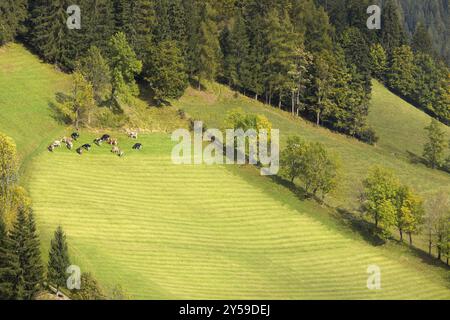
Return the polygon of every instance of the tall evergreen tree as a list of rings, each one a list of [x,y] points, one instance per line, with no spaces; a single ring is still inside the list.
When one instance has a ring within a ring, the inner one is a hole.
[[[198,42],[198,48],[199,52],[197,69],[198,85],[200,89],[202,79],[212,80],[215,79],[219,66],[220,50],[220,45],[218,39],[218,32],[215,20],[215,12],[209,3],[205,2],[202,6],[201,13],[201,19]]]
[[[250,43],[248,37],[244,19],[242,15],[241,11],[237,11],[235,16],[233,25],[230,30],[227,26],[222,33],[221,45],[223,56],[223,68],[224,75],[228,80],[230,85],[237,86],[244,89],[248,88],[250,84],[251,70],[249,54],[250,54]]]
[[[24,23],[26,19],[28,14],[27,9],[27,0],[2,0],[0,3],[0,45],[13,40],[19,33],[24,31]]]
[[[419,23],[413,36],[412,43],[412,49],[416,52],[420,52],[428,54],[432,54],[432,41],[429,33],[424,24],[420,23]]]
[[[43,278],[43,270],[40,252],[40,245],[33,216],[33,212],[29,209],[22,207],[18,211],[16,220],[13,226],[10,236],[14,249],[18,256],[20,267],[20,273],[19,277],[23,277],[23,297],[26,299],[32,299],[40,289]]]
[[[381,41],[384,47],[388,54],[392,53],[394,49],[404,44],[405,40],[405,34],[404,29],[402,23],[400,19],[400,14],[399,9],[394,0],[386,0],[384,3],[383,8],[381,32]]]
[[[138,60],[136,54],[127,41],[126,36],[123,32],[119,32],[112,37],[109,43],[108,57],[112,75],[112,87],[111,100],[118,102],[119,96],[128,97],[131,95],[139,95],[139,89],[134,78],[142,71],[142,61]]]
[[[49,253],[49,257],[47,269],[47,277],[50,284],[57,286],[57,290],[58,288],[66,286],[67,276],[66,270],[70,265],[70,260],[69,256],[67,242],[65,233],[60,225],[56,230],[53,238],[51,242]]]
[[[82,32],[85,36],[84,46],[86,50],[92,46],[95,46],[104,52],[107,48],[108,42],[114,33],[115,29],[115,19],[113,1],[109,0],[84,0],[82,8]]]
[[[63,66],[73,66],[75,54],[69,49],[74,49],[72,37],[74,33],[69,34],[69,30],[66,24],[68,18],[66,11],[68,4],[66,0],[35,0],[31,11],[32,41],[33,45],[45,60]]]
[[[24,283],[20,267],[19,259],[15,251],[13,243],[7,233],[3,219],[0,214],[0,300],[17,300],[23,298]]]

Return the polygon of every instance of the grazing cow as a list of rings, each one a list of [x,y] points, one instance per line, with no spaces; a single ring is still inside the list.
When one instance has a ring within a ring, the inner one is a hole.
[[[120,153],[120,149],[116,146],[114,146],[111,151],[111,152],[115,154],[119,154]]]
[[[57,140],[55,140],[52,144],[53,147],[56,148],[61,147],[61,141]]]
[[[71,141],[67,141],[69,142],[66,142],[66,147],[70,150],[72,150],[73,146],[73,143]]]
[[[95,138],[93,142],[98,146],[102,146],[101,145],[103,141],[101,138],[96,138],[96,140]]]
[[[80,148],[76,149],[76,152],[80,155],[82,155],[83,151],[82,147],[78,147]]]
[[[110,139],[110,135],[106,134],[104,134],[101,138],[102,141],[108,141]]]
[[[119,145],[118,144],[118,143],[117,139],[110,139],[112,138],[108,139],[108,144],[115,146]]]
[[[85,144],[81,146],[83,147],[82,148],[86,150],[86,151],[90,151],[91,147],[91,145],[89,144]]]
[[[80,136],[79,133],[75,132],[71,134],[71,138],[76,141],[77,141]]]
[[[128,135],[131,139],[138,139],[138,133],[136,132],[129,132]]]
[[[143,147],[141,143],[137,143],[131,148],[134,150],[141,150]]]
[[[61,140],[61,142],[66,144],[71,143],[72,143],[72,145],[74,140],[71,138],[67,137],[63,137]]]
[[[53,152],[54,150],[54,146],[53,145],[49,145],[51,146],[47,146],[49,147],[47,148],[49,152]]]

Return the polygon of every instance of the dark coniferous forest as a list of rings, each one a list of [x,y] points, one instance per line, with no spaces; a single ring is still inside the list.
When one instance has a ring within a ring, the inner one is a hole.
[[[74,70],[81,59],[95,47],[100,55],[107,58],[111,54],[110,39],[119,32],[124,33],[127,43],[143,66],[135,71],[135,78],[153,91],[157,102],[180,96],[190,81],[200,85],[202,80],[218,80],[245,94],[311,120],[318,124],[374,144],[378,138],[366,120],[371,92],[371,78],[377,78],[395,92],[444,123],[449,123],[449,71],[445,62],[448,57],[448,5],[447,1],[414,2],[389,0],[383,1],[382,30],[369,30],[366,26],[368,1],[345,0],[331,1],[322,0],[292,1],[182,1],[174,0],[96,1],[80,0],[82,30],[69,30],[66,25],[68,1],[24,0],[14,1],[2,1],[0,13],[2,23],[0,39],[3,43],[17,38],[27,44],[46,61],[56,64],[65,70]],[[167,72],[170,77],[162,77],[160,72]],[[435,17],[430,24],[429,16]]]

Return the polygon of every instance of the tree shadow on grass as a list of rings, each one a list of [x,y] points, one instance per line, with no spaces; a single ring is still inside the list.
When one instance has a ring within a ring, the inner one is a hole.
[[[70,120],[67,116],[67,115],[62,112],[58,105],[62,104],[68,101],[70,97],[66,94],[61,92],[59,92],[55,94],[55,101],[57,102],[49,102],[48,106],[52,113],[51,114],[52,118],[59,124],[64,125],[70,124]]]
[[[340,221],[341,221],[347,226],[358,233],[365,241],[374,246],[380,246],[385,244],[386,240],[380,236],[380,230],[377,229],[374,224],[367,221],[361,218],[359,218],[349,211],[343,208],[336,208],[336,212]]]
[[[290,190],[299,200],[303,201],[315,198],[313,197],[305,191],[305,190],[294,183],[283,178],[277,175],[271,175],[273,176],[268,176],[273,182],[286,188]]]
[[[426,160],[422,157],[410,151],[407,151],[407,155],[409,160],[412,164],[420,164],[427,165],[427,164]]]

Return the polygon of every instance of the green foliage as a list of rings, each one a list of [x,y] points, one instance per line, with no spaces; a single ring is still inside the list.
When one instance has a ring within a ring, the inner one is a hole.
[[[18,165],[16,151],[16,146],[12,139],[1,133],[0,134],[0,219],[10,207],[12,199],[12,194],[13,188],[17,181],[17,175]]]
[[[402,23],[400,17],[400,11],[394,0],[386,0],[383,5],[382,12],[381,38],[381,42],[388,54],[392,54],[395,49],[399,47],[405,43],[405,34]]]
[[[412,245],[412,234],[417,234],[423,221],[424,211],[423,202],[420,197],[419,197],[412,192],[409,187],[405,186],[400,186],[397,192],[395,204],[396,204],[396,209],[395,224],[399,232],[401,241],[403,238],[403,232],[405,232],[409,235],[410,241],[410,245]]]
[[[450,200],[448,194],[442,190],[429,199],[426,204],[426,214],[424,220],[424,225],[425,231],[428,236],[428,240],[429,254],[432,255],[432,246],[436,247],[438,260],[444,255],[448,258],[449,254],[448,249],[449,249],[448,245],[450,234],[450,230],[449,226],[450,220]]]
[[[404,45],[393,49],[393,51],[389,65],[389,70],[387,73],[387,82],[389,86],[397,91],[404,96],[408,96],[413,92],[415,84],[414,74],[415,74],[416,67],[414,63],[414,54],[409,46]]]
[[[379,44],[375,44],[371,46],[370,50],[371,64],[371,68],[372,76],[383,82],[385,79],[385,74],[387,70],[387,56],[385,51],[383,47]]]
[[[304,186],[306,193],[310,193],[315,196],[320,194],[322,199],[328,194],[336,188],[338,179],[339,160],[335,155],[331,155],[320,142],[310,143],[302,141],[300,137],[295,136],[288,139],[287,146],[283,151],[281,155],[281,159],[282,175],[287,176],[293,183],[296,178],[301,180]]]
[[[203,5],[201,12],[201,22],[200,24],[197,48],[198,52],[198,63],[196,67],[199,85],[200,87],[201,79],[213,80],[218,72],[220,55],[221,55],[216,22],[214,20],[216,14],[212,7],[206,1]]]
[[[20,271],[20,266],[18,257],[15,251],[13,243],[7,233],[3,218],[0,214],[0,300],[15,300],[23,298],[23,278]]]
[[[112,37],[109,43],[108,57],[109,63],[112,73],[112,91],[111,98],[117,101],[121,95],[126,98],[130,96],[135,96],[139,94],[139,90],[134,77],[142,71],[142,62],[137,58],[136,54],[127,42],[126,36],[123,32],[119,32]]]
[[[370,170],[368,177],[363,181],[364,189],[361,196],[362,210],[370,215],[373,219],[375,223],[375,227],[381,227],[384,232],[387,233],[390,227],[395,224],[396,214],[396,206],[395,206],[397,194],[400,184],[398,180],[391,171],[380,167],[375,167]]]
[[[168,40],[160,42],[152,52],[152,53],[145,65],[145,71],[144,69],[145,78],[153,92],[155,100],[161,103],[167,101],[167,99],[177,99],[183,94],[188,85],[188,82],[185,63],[182,55],[175,41]]]
[[[20,273],[16,279],[20,280],[23,279],[23,288],[17,290],[22,293],[22,298],[29,300],[33,298],[40,290],[43,279],[43,268],[41,259],[39,238],[37,234],[36,229],[33,212],[29,208],[21,207],[18,211],[16,220],[11,231],[10,236],[14,252],[17,254],[20,267]]]
[[[56,285],[58,289],[61,287],[65,287],[67,282],[68,274],[66,273],[67,269],[70,265],[70,260],[69,256],[67,242],[65,233],[60,225],[55,231],[53,239],[51,240],[51,244],[49,252],[49,257],[47,269],[47,278],[48,282],[52,285]]]
[[[221,50],[224,56],[223,61],[223,76],[228,80],[229,84],[235,87],[246,88],[250,88],[251,84],[251,78],[252,74],[250,58],[250,43],[244,18],[240,10],[239,9],[234,17],[234,21],[231,29],[227,26],[224,28],[221,37]]]
[[[430,124],[430,125],[425,128],[428,134],[428,141],[424,146],[424,150],[423,155],[427,162],[430,167],[434,169],[440,167],[443,163],[444,154],[447,142],[444,131],[440,127],[439,122],[433,119]]]
[[[421,23],[419,23],[416,28],[412,41],[411,45],[415,53],[416,52],[421,52],[427,54],[432,54],[432,40],[425,26]]]
[[[71,294],[71,298],[75,300],[105,300],[106,296],[103,290],[97,280],[89,273],[82,273],[81,277],[81,281],[80,290],[73,290]]]
[[[104,58],[99,48],[92,46],[85,55],[80,60],[79,66],[79,70],[87,82],[91,83],[94,94],[95,101],[99,104],[103,102],[108,96],[111,91],[111,72],[109,66],[107,62]]]
[[[24,31],[24,22],[28,15],[27,10],[27,0],[2,0],[0,3],[0,46],[4,44],[13,40],[20,33]]]
[[[73,83],[71,93],[68,97],[65,97],[63,102],[58,104],[57,107],[58,111],[67,119],[69,123],[73,123],[77,129],[82,125],[87,126],[91,124],[92,115],[95,107],[94,91],[92,84],[88,82],[80,72],[76,71],[73,75]]]

